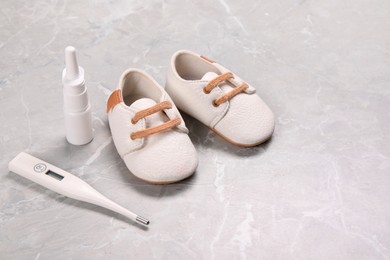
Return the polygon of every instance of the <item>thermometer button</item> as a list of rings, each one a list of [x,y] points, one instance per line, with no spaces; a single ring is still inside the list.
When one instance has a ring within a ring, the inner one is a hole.
[[[46,164],[42,163],[39,163],[34,166],[34,171],[38,173],[40,173],[44,172],[47,168]]]

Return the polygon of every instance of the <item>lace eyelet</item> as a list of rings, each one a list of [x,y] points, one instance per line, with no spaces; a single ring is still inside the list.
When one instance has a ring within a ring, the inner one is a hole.
[[[219,107],[219,104],[216,103],[216,99],[215,101],[214,99],[212,103],[214,107]]]
[[[132,117],[131,122],[134,126],[137,122],[136,123]]]
[[[135,138],[133,138],[133,132],[130,136],[131,141],[132,140],[135,140]]]
[[[208,91],[204,88],[203,87],[203,92],[206,94],[210,94],[210,91]]]

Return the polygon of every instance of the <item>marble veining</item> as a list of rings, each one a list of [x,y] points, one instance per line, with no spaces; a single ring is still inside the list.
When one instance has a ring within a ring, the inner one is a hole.
[[[390,251],[390,1],[287,0],[149,1],[89,1],[59,0],[15,1],[5,0],[0,3],[0,105],[0,259],[328,259],[390,259]],[[256,87],[258,93],[276,113],[276,128],[272,139],[266,143],[251,149],[236,148],[226,143],[194,119],[184,116],[192,140],[198,150],[200,165],[193,177],[177,184],[161,186],[144,183],[130,174],[116,151],[110,134],[104,104],[125,68],[133,67],[145,70],[163,85],[170,56],[179,49],[189,49],[219,61]],[[7,164],[19,151],[26,151],[75,174],[116,202],[150,219],[152,224],[146,229],[104,209],[63,197],[8,171]],[[66,143],[63,124],[61,75],[64,64],[63,52],[66,45],[73,45],[79,50],[79,61],[85,70],[93,116],[94,140],[88,145],[77,147]]]

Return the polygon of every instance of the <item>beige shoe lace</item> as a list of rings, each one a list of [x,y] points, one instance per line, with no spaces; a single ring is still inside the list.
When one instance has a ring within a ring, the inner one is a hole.
[[[154,134],[166,131],[180,125],[181,121],[182,120],[178,117],[175,118],[170,120],[160,125],[145,129],[134,132],[129,136],[133,140],[146,137],[151,135]],[[151,107],[137,112],[134,116],[131,121],[132,124],[135,124],[140,120],[148,116],[153,114],[164,110],[165,109],[170,109],[172,108],[172,104],[168,101],[163,101]]]
[[[214,100],[213,101],[213,105],[216,107],[225,102],[228,101],[238,94],[242,92],[249,87],[246,83],[243,83],[238,86],[234,88],[230,91]],[[222,74],[210,81],[203,89],[204,93],[208,94],[216,87],[223,82],[235,77],[233,75],[230,71],[226,73]]]

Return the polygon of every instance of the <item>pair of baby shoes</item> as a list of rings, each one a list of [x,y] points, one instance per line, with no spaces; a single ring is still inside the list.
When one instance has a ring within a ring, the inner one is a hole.
[[[173,56],[169,66],[165,90],[151,77],[141,70],[131,69],[124,72],[120,79],[118,89],[114,90],[108,99],[107,106],[108,119],[115,146],[128,168],[134,175],[143,180],[155,184],[165,184],[177,182],[188,177],[194,173],[198,164],[197,153],[188,135],[188,131],[178,109],[199,120],[227,142],[240,147],[249,147],[258,145],[271,137],[274,127],[274,117],[272,112],[259,96],[255,94],[256,89],[221,65],[205,57],[189,51],[178,51]]]

